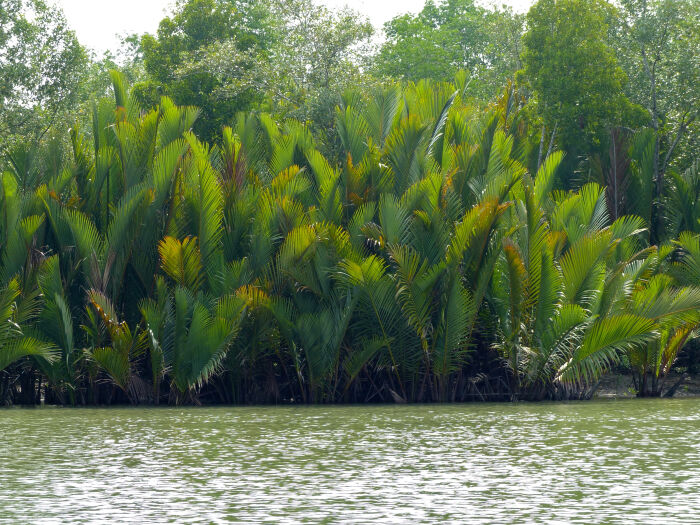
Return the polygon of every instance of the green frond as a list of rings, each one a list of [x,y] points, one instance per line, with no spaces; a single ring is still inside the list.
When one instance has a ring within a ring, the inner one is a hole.
[[[427,127],[421,123],[417,117],[413,116],[406,119],[393,129],[386,142],[387,163],[391,167],[394,178],[394,189],[397,194],[401,194],[408,187],[421,179],[424,154],[424,149],[422,145]]]
[[[6,340],[5,339],[0,347],[0,372],[12,364],[24,358],[29,357],[41,358],[50,363],[54,361],[58,358],[55,346],[31,337],[19,337]]]
[[[561,367],[559,371],[559,379],[566,383],[589,383],[600,377],[608,368],[619,360],[619,352],[629,351],[646,343],[654,337],[656,325],[653,320],[636,315],[626,314],[621,314],[598,319],[594,322],[586,333],[579,348],[575,351],[571,360]]]
[[[348,381],[346,384],[346,390],[367,365],[381,350],[390,346],[391,341],[380,337],[365,340],[360,347],[354,350],[344,362],[344,367],[345,371],[348,376]]]
[[[564,297],[570,303],[576,303],[589,307],[595,302],[603,291],[606,271],[605,262],[605,256],[611,245],[611,235],[607,233],[600,233],[596,235],[586,235],[568,249],[560,260]]]
[[[510,312],[508,317],[508,321],[507,331],[514,335],[520,328],[521,320],[528,281],[527,274],[523,260],[515,244],[510,241],[506,240],[503,247],[507,266],[508,297],[510,305]]]
[[[536,173],[534,190],[535,200],[538,206],[543,207],[545,204],[545,200],[548,196],[553,186],[555,175],[564,157],[564,152],[560,151],[555,151],[546,158]]]
[[[215,174],[209,166],[205,166],[199,173],[199,187],[200,209],[198,225],[199,243],[203,266],[207,268],[211,267],[220,250],[220,241],[222,233],[223,207],[223,199],[220,187]]]
[[[128,355],[110,347],[99,347],[92,350],[88,355],[92,359],[98,364],[100,368],[104,370],[115,384],[124,391],[128,390],[130,379],[131,381],[131,366]]]
[[[384,244],[401,244],[405,242],[409,231],[411,217],[407,208],[401,204],[397,198],[389,194],[383,194],[379,204],[379,221],[382,229],[383,241]]]
[[[81,258],[86,260],[94,255],[100,258],[103,254],[103,245],[102,238],[94,224],[87,216],[76,210],[66,210],[64,217],[72,233],[75,245]]]
[[[367,150],[367,138],[370,133],[368,123],[360,113],[354,108],[350,106],[343,110],[339,108],[336,111],[336,121],[338,133],[345,152],[349,156],[353,163],[357,163],[361,162]],[[387,132],[380,127],[386,124],[374,122],[373,125],[379,124],[380,129],[375,131],[379,134]]]
[[[392,128],[401,108],[402,100],[400,89],[396,86],[392,86],[378,90],[371,99],[363,114],[370,133],[376,143],[382,148]],[[346,151],[353,151],[350,149],[346,147]]]
[[[442,162],[444,146],[445,128],[449,112],[459,92],[455,91],[450,97],[443,107],[432,131],[430,139],[427,146],[426,154],[434,157],[438,164],[442,166]]]
[[[201,257],[198,246],[196,237],[187,237],[181,242],[174,238],[167,236],[158,244],[158,251],[160,256],[162,269],[170,278],[180,285],[194,291],[198,290],[200,286],[203,272]]]
[[[463,286],[459,279],[454,279],[447,291],[447,299],[440,316],[437,328],[437,335],[435,349],[433,353],[434,366],[437,374],[444,378],[463,365],[462,359],[467,350],[466,346],[468,331],[471,319],[475,315],[477,307],[471,295]]]

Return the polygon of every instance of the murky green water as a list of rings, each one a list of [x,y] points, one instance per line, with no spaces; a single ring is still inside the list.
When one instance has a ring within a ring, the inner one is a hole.
[[[559,404],[327,407],[135,409],[13,409],[0,411],[0,523],[28,523],[281,522],[474,522],[688,523],[700,521],[700,400],[657,400]]]

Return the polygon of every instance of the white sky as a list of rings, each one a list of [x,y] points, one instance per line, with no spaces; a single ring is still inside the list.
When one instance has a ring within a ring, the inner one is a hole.
[[[134,33],[155,32],[159,22],[174,3],[172,0],[53,0],[56,4],[62,8],[70,25],[76,32],[81,43],[100,53],[109,49],[117,49],[119,42],[119,35]],[[420,11],[426,0],[316,0],[331,7],[342,7],[346,5],[368,16],[374,25],[380,29],[383,23],[400,14]],[[532,4],[534,0],[485,0],[481,3],[493,3],[510,5],[517,11],[524,12]]]

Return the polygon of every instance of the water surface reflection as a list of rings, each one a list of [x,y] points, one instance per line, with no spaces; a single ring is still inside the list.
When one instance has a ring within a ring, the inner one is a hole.
[[[13,409],[0,411],[0,523],[172,522],[203,523],[228,521],[259,522],[485,522],[594,522],[687,523],[700,520],[700,402],[693,400],[626,401],[559,404],[517,404],[332,407],[113,409]]]

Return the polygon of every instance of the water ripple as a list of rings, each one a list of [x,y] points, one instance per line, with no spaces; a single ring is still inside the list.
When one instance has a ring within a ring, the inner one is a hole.
[[[700,402],[693,400],[651,400],[560,404],[321,407],[110,409],[15,409],[0,411],[0,523],[218,523],[222,522],[327,523],[367,522],[520,523],[685,523],[700,521]]]

